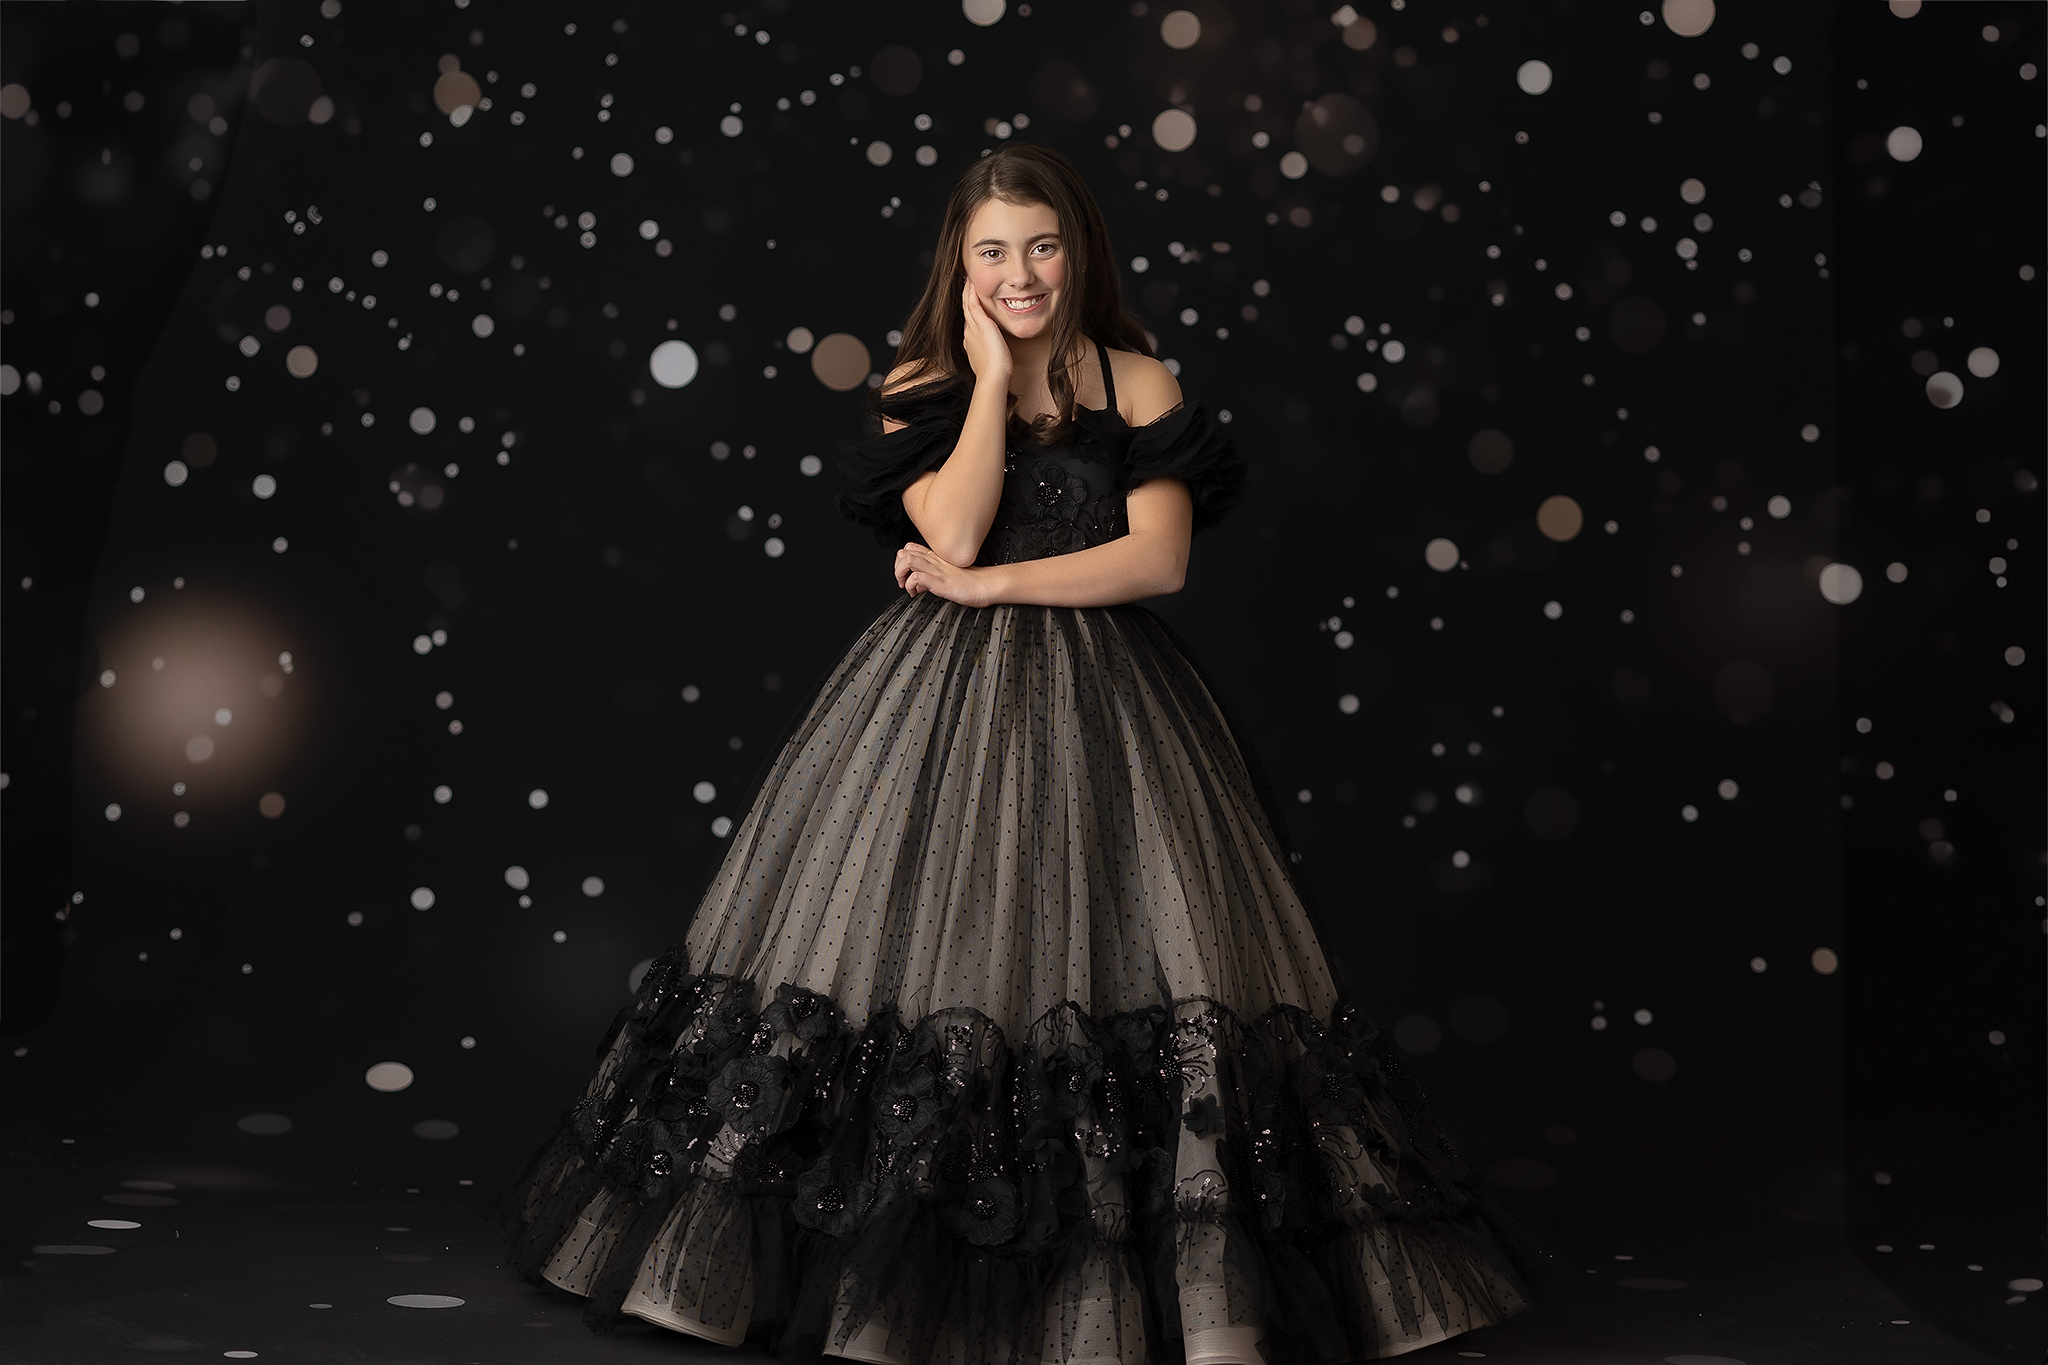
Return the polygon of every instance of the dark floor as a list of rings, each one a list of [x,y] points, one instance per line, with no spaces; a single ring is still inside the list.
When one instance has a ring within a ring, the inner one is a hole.
[[[8,1263],[0,1275],[0,1361],[47,1365],[139,1359],[145,1352],[303,1362],[434,1362],[619,1361],[734,1354],[649,1327],[596,1337],[579,1323],[577,1301],[524,1287],[501,1268],[496,1242],[477,1214],[496,1170],[464,1177],[455,1143],[420,1143],[416,1169],[392,1168],[393,1151],[337,1152],[329,1162],[308,1164],[306,1151],[265,1150],[241,1133],[223,1134],[215,1160],[150,1155],[191,1145],[185,1134],[153,1137],[151,1118],[139,1112],[130,1125],[74,1141],[16,1130],[5,1157]],[[1510,1325],[1452,1340],[1406,1357],[1417,1362],[1464,1358],[1570,1365],[1767,1365],[1790,1361],[1914,1365],[1970,1365],[1995,1359],[1931,1324],[1860,1263],[1835,1228],[1787,1220],[1761,1225],[1608,1217],[1604,1228],[1546,1232],[1589,1267],[1575,1289]],[[2022,1303],[2005,1310],[2031,1320],[2037,1309]],[[408,1306],[409,1295],[437,1306]]]

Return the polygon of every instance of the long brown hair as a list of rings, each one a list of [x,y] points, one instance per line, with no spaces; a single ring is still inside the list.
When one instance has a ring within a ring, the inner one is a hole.
[[[1039,440],[1048,443],[1066,438],[1075,401],[1074,367],[1087,358],[1086,339],[1149,356],[1155,353],[1142,323],[1123,308],[1120,275],[1100,207],[1071,160],[1050,147],[1011,142],[977,161],[961,178],[948,200],[926,287],[903,328],[896,361],[924,361],[922,374],[910,387],[919,388],[972,372],[965,348],[961,293],[966,274],[961,260],[969,219],[991,198],[1015,205],[1044,204],[1055,212],[1068,269],[1062,303],[1053,321],[1048,379],[1054,409],[1031,424]],[[867,394],[871,410],[880,398],[879,387]]]

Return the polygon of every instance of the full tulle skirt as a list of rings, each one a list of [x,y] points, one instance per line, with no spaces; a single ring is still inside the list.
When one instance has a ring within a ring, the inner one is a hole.
[[[1192,1364],[1378,1359],[1500,1321],[1525,1308],[1560,1266],[1477,1187],[1381,1028],[1339,994],[1265,788],[1218,699],[1172,630],[1145,608],[965,607],[927,595],[897,599],[817,686],[760,779],[682,941],[659,958],[609,1032],[584,1095],[493,1207],[520,1273],[587,1298],[586,1320],[603,1329],[629,1316],[730,1345],[752,1337],[791,1360],[826,1353],[888,1365],[1130,1365],[1182,1356]]]

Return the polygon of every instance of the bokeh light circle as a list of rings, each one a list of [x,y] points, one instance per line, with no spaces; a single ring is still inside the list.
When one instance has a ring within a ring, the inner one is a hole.
[[[1513,459],[1513,443],[1507,434],[1497,429],[1487,428],[1474,433],[1468,442],[1467,453],[1469,463],[1479,472],[1491,475],[1506,471]]]
[[[430,909],[435,903],[435,894],[431,888],[423,886],[414,889],[411,893],[409,899],[411,904],[416,910],[423,911]]]
[[[922,60],[913,49],[902,45],[889,45],[878,50],[868,63],[867,72],[870,82],[884,94],[900,97],[914,92],[922,80]]]
[[[293,1126],[292,1120],[283,1114],[268,1112],[259,1112],[242,1116],[237,1122],[237,1127],[240,1131],[258,1136],[278,1136],[290,1131]]]
[[[814,375],[829,388],[839,391],[849,391],[864,384],[871,369],[869,349],[856,337],[848,333],[832,333],[819,340],[812,352],[811,362]]]
[[[1549,539],[1560,542],[1570,541],[1580,533],[1584,523],[1583,510],[1574,499],[1565,495],[1553,495],[1540,504],[1536,514],[1538,530]]]
[[[655,348],[650,357],[649,364],[650,373],[657,383],[666,388],[675,389],[688,385],[699,373],[698,355],[688,343],[673,339],[664,342]]]
[[[425,407],[417,407],[410,412],[408,421],[411,430],[417,434],[424,435],[430,434],[435,430],[437,418],[433,411]]]
[[[311,106],[322,94],[320,75],[311,64],[299,58],[286,56],[269,59],[256,68],[249,80],[249,101],[270,121],[281,126],[293,126],[307,121]]]
[[[1169,108],[1156,115],[1151,126],[1152,139],[1163,151],[1174,152],[1183,151],[1192,145],[1197,136],[1197,125],[1192,115],[1178,108]]]
[[[888,165],[894,154],[890,144],[884,141],[877,140],[869,143],[865,153],[867,161],[872,165],[879,167]]]
[[[474,76],[458,69],[442,73],[433,86],[432,97],[436,107],[443,114],[452,115],[463,106],[474,108],[480,103],[482,96],[481,88]]]
[[[1912,126],[1901,125],[1891,130],[1886,139],[1886,151],[1898,162],[1909,162],[1917,159],[1925,146],[1920,133]]]
[[[1824,567],[1819,576],[1819,589],[1823,597],[1835,605],[1847,605],[1858,599],[1862,593],[1863,579],[1859,571],[1852,566],[1832,561]]]
[[[316,351],[310,346],[301,344],[293,347],[287,352],[285,360],[288,373],[296,378],[308,378],[318,369],[318,357]]]
[[[613,155],[610,161],[610,168],[614,176],[623,178],[630,175],[634,168],[634,161],[630,154],[622,151]]]
[[[1715,0],[1663,0],[1661,11],[1664,23],[1675,34],[1682,37],[1696,37],[1706,32],[1716,17]]]
[[[594,898],[601,896],[606,888],[603,879],[594,875],[585,877],[582,881],[581,886],[582,893],[587,897]]]
[[[1963,400],[1964,386],[1959,376],[1950,371],[1939,371],[1927,378],[1925,390],[1928,399],[1936,408],[1947,409],[1955,407]]]
[[[990,26],[1002,19],[1007,7],[1006,0],[962,0],[962,12],[969,22],[979,26]]]
[[[1997,351],[1989,347],[1976,347],[1969,352],[1966,364],[1971,374],[1978,378],[1990,378],[1998,372],[2000,361]]]
[[[375,1064],[367,1070],[364,1077],[365,1081],[372,1089],[387,1093],[394,1093],[409,1088],[414,1082],[415,1074],[409,1066],[403,1063],[386,1061]]]
[[[1550,89],[1553,82],[1553,72],[1548,63],[1539,59],[1532,59],[1522,63],[1516,70],[1516,83],[1523,92],[1532,95],[1542,95]]]
[[[503,875],[505,883],[514,890],[525,890],[530,884],[530,878],[527,869],[519,865],[511,865],[506,868]]]
[[[1170,48],[1182,50],[1192,47],[1199,41],[1201,34],[1201,20],[1190,10],[1176,9],[1165,15],[1160,24],[1161,39]]]
[[[1459,550],[1454,542],[1446,538],[1439,537],[1429,541],[1425,548],[1425,561],[1431,568],[1440,572],[1447,572],[1457,567],[1460,560]]]
[[[786,334],[785,343],[789,350],[796,354],[805,354],[811,349],[815,342],[814,334],[806,327],[798,326],[793,328]]]

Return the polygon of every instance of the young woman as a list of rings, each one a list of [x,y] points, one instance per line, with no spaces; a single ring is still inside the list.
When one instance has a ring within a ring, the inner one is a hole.
[[[903,590],[817,687],[757,787],[683,942],[656,963],[613,1028],[585,1096],[499,1203],[519,1271],[587,1298],[594,1327],[632,1316],[718,1343],[757,1339],[792,1359],[824,1354],[887,1365],[1247,1365],[1386,1357],[1496,1322],[1523,1308],[1556,1266],[1482,1196],[1380,1028],[1340,997],[1270,795],[1220,703],[1173,632],[1136,602],[1182,587],[1192,532],[1216,521],[1238,496],[1245,465],[1201,402],[1188,403],[1122,301],[1102,214],[1070,162],[1047,148],[1010,144],[972,167],[950,198],[930,278],[875,407],[880,431],[843,449],[843,512],[877,527]]]

